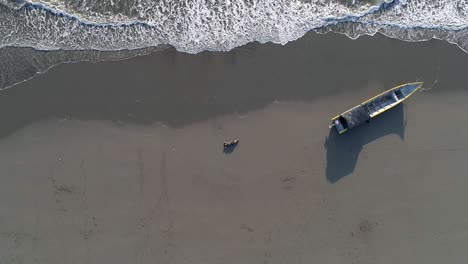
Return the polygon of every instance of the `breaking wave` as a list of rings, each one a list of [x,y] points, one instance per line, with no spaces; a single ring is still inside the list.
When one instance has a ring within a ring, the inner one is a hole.
[[[468,50],[468,0],[394,0],[390,1],[360,0],[169,0],[45,0],[38,2],[15,0],[0,0],[0,47],[28,47],[40,50],[92,50],[107,51],[139,49],[164,45],[170,45],[183,52],[196,53],[206,50],[215,51],[226,51],[253,41],[284,44],[302,36],[307,32],[313,30],[320,32],[334,31],[345,34],[352,38],[365,34],[371,35],[380,32],[388,36],[408,41],[418,41],[436,38],[455,43],[464,50]]]

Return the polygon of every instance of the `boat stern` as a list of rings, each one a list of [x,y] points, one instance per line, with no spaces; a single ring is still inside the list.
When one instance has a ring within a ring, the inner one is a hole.
[[[345,133],[345,132],[349,129],[345,127],[345,124],[343,124],[339,117],[340,116],[338,116],[333,119],[332,118],[332,123],[329,127],[330,129],[334,127],[336,127],[335,128],[339,134]]]

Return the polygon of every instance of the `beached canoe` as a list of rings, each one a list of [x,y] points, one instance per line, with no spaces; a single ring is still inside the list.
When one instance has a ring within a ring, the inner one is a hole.
[[[415,82],[401,85],[390,89],[346,111],[339,115],[332,118],[332,123],[329,127],[335,127],[339,134],[341,134],[349,130],[366,122],[368,122],[374,117],[390,109],[406,100],[422,86],[423,82]]]

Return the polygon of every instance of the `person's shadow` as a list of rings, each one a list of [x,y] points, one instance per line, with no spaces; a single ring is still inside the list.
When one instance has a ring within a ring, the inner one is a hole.
[[[330,183],[334,183],[344,177],[349,175],[354,171],[358,158],[363,146],[377,139],[387,135],[394,134],[398,134],[403,141],[406,124],[404,114],[404,105],[401,104],[372,119],[370,123],[359,126],[341,135],[338,134],[335,129],[331,129],[329,134],[325,141],[326,156],[327,160],[326,173],[326,178]]]

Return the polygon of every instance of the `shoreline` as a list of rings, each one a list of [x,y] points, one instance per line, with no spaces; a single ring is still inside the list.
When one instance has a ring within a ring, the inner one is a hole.
[[[337,105],[337,113],[359,101],[402,83],[421,80],[425,83],[425,88],[436,86],[431,92],[439,93],[454,90],[464,90],[462,83],[468,82],[462,70],[468,68],[468,55],[441,41],[433,41],[417,43],[408,43],[382,37],[364,37],[353,41],[339,34],[310,35],[285,46],[269,44],[253,44],[225,53],[203,53],[195,55],[184,54],[169,50],[117,62],[63,64],[33,79],[3,91],[0,95],[0,117],[3,123],[0,127],[0,137],[11,133],[29,123],[54,117],[84,120],[110,120],[116,122],[143,124],[159,122],[176,127],[234,112],[245,112],[260,108],[274,101],[313,101],[324,96],[330,96],[350,90],[356,91],[356,96],[350,95],[349,101]]]

